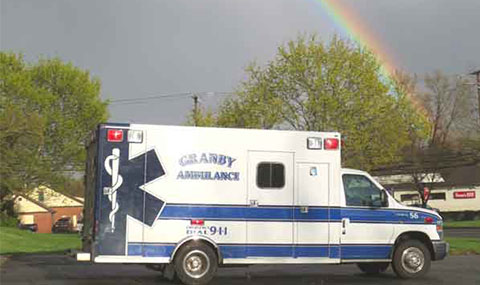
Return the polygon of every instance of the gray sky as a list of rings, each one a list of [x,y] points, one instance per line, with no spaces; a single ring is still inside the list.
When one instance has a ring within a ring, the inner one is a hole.
[[[217,91],[232,91],[245,76],[244,69],[249,62],[256,61],[261,64],[273,58],[278,45],[296,37],[300,33],[316,33],[327,41],[335,32],[344,37],[342,28],[336,25],[317,0],[205,0],[201,1],[183,0],[76,0],[0,0],[0,49],[25,53],[27,61],[43,56],[56,56],[88,70],[102,80],[102,97],[114,100],[175,93]],[[364,24],[396,61],[398,68],[421,74],[436,69],[459,74],[480,68],[480,0],[336,0],[353,9]],[[192,106],[192,99],[185,95],[178,95],[139,104],[111,104],[111,121],[164,124],[183,124],[187,113]],[[207,106],[213,106],[225,96],[203,94],[200,101]]]

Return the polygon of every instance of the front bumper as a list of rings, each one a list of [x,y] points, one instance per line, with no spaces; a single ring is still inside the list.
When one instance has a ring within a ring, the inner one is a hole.
[[[431,258],[434,260],[441,260],[445,258],[448,254],[449,249],[449,245],[447,242],[443,241],[434,241],[436,242],[432,242],[434,254],[435,255]]]

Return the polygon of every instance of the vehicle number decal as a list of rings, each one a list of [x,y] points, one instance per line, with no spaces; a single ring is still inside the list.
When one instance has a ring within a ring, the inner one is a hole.
[[[409,215],[410,219],[419,219],[418,213],[416,212],[410,212]]]

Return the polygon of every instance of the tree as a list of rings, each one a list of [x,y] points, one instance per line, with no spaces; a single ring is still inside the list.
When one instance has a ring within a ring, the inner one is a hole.
[[[420,129],[424,127],[423,121],[417,118],[421,116],[402,95],[396,93],[390,81],[381,74],[380,63],[370,51],[335,37],[326,45],[313,36],[307,39],[303,37],[279,47],[276,57],[264,67],[252,63],[246,70],[249,78],[240,84],[235,96],[224,101],[215,115],[214,125],[228,127],[289,129],[313,131],[340,131],[346,143],[342,152],[345,165],[367,169],[399,159],[399,150],[407,144],[410,124]]]
[[[42,59],[33,65],[25,63],[23,56],[11,53],[0,52],[0,152],[1,156],[0,173],[0,200],[3,204],[5,198],[12,194],[24,192],[40,185],[63,185],[66,171],[75,171],[83,168],[85,159],[85,145],[90,133],[98,123],[106,120],[108,116],[107,109],[107,102],[102,102],[100,98],[100,83],[98,79],[91,77],[89,73],[78,68],[69,63],[64,63],[58,59]]]
[[[468,84],[467,80],[459,76],[451,78],[438,70],[430,74],[426,74],[424,82],[428,90],[427,92],[418,94],[422,102],[424,108],[429,112],[432,125],[432,129],[431,136],[429,140],[430,145],[444,146],[453,142],[450,140],[460,137],[467,137],[473,132],[478,134],[478,126],[475,125],[477,121],[474,115],[476,97],[473,91],[472,86]]]
[[[421,198],[423,207],[427,205],[429,199],[424,194],[424,187],[428,187],[431,191],[435,187],[435,183],[440,181],[442,169],[474,164],[480,161],[478,147],[470,146],[472,139],[466,139],[474,136],[478,131],[471,122],[475,122],[475,113],[471,109],[475,100],[466,81],[458,77],[448,77],[439,71],[425,75],[426,92],[420,92],[417,87],[417,77],[398,71],[393,78],[396,93],[412,98],[417,108],[421,110],[430,121],[431,131],[418,133],[415,128],[409,127],[409,142],[403,150],[403,157],[401,162],[376,170],[383,173],[387,172],[410,175],[413,182],[413,186]],[[427,130],[428,124],[422,129]]]

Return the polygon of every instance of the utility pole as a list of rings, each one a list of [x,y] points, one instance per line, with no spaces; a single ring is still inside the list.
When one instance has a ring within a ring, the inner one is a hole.
[[[197,126],[198,124],[198,97],[194,92],[192,96],[194,102],[193,111],[193,120],[194,126]]]
[[[478,105],[479,121],[480,119],[480,69],[476,71],[475,71],[469,74],[474,75],[476,75],[476,82],[478,98]]]

